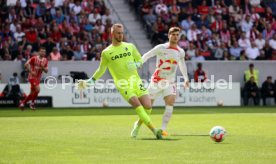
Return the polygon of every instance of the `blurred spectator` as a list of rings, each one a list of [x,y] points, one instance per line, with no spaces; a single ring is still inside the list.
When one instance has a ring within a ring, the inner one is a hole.
[[[178,15],[180,12],[180,8],[177,4],[177,0],[173,0],[173,4],[169,7],[169,12],[173,15]]]
[[[224,56],[223,55],[224,51],[227,51],[227,49],[226,49],[224,44],[222,44],[218,46],[214,51],[214,59],[217,60],[222,60]]]
[[[242,50],[240,54],[240,57],[237,59],[243,61],[244,60],[248,60],[248,59],[245,53],[245,50]]]
[[[260,97],[259,93],[259,89],[257,85],[253,76],[251,76],[249,80],[249,81],[246,82],[243,90],[244,105],[247,106],[248,104],[249,98],[253,98],[254,104],[255,106],[259,105],[259,101]]]
[[[216,19],[214,20],[210,26],[211,30],[214,32],[220,32],[218,31],[222,30],[223,24],[222,16],[220,15],[216,15]]]
[[[28,43],[32,44],[36,42],[37,40],[37,33],[36,29],[32,26],[31,26],[29,31],[26,32],[26,38]]]
[[[187,18],[187,19],[182,20],[181,24],[181,28],[186,31],[188,31],[190,28],[194,23],[194,20],[193,22],[192,18],[190,14]]]
[[[249,0],[250,5],[253,7],[259,7],[261,2],[261,0]]]
[[[263,38],[261,33],[259,33],[257,39],[256,38],[255,43],[258,49],[261,50],[264,48],[265,44],[265,40]]]
[[[9,82],[8,83],[4,89],[3,92],[3,96],[12,98],[12,100],[13,98],[16,104],[17,105],[19,101],[19,98],[23,96],[23,93],[20,88],[20,84],[19,79],[16,72],[12,74],[14,75],[13,76],[9,78]]]
[[[46,52],[46,56],[50,56],[49,55],[52,51],[53,49],[56,45],[53,41],[51,37],[48,37],[47,40],[43,45],[44,48],[45,46]]]
[[[187,7],[186,8],[186,12],[189,16],[190,15],[194,14],[195,9],[192,4],[193,3],[189,2]]]
[[[267,41],[263,49],[264,53],[266,57],[267,58],[271,60],[273,51],[271,47],[269,45]]]
[[[25,36],[25,33],[21,31],[21,27],[22,26],[18,25],[17,24],[16,31],[14,34],[14,38],[18,43],[22,41],[23,36]]]
[[[187,50],[189,46],[189,42],[186,37],[185,35],[181,35],[180,39],[178,43],[179,46],[185,50]]]
[[[90,23],[95,24],[97,20],[101,19],[101,15],[99,14],[97,9],[95,9],[94,8],[93,13],[89,14],[89,15],[88,19]]]
[[[155,9],[155,13],[159,16],[161,15],[161,11],[166,12],[164,13],[168,13],[168,9],[167,5],[163,3],[163,0],[159,0],[161,1],[156,5]]]
[[[276,51],[276,33],[272,36],[274,37],[269,40],[269,46],[273,49],[271,50]]]
[[[15,72],[14,74],[13,72],[13,76],[9,78],[9,83],[7,83],[11,86],[19,85],[20,83],[18,76],[16,75],[19,75]]]
[[[266,26],[267,27],[263,30],[262,34],[264,39],[266,40],[270,40],[273,36],[275,32],[272,28],[271,24],[267,23]]]
[[[110,11],[111,10],[107,8],[105,11],[104,15],[101,16],[102,22],[105,26],[106,25],[106,21],[108,20],[112,21],[110,22],[113,23],[113,21]]]
[[[245,31],[246,38],[249,38],[250,36],[250,32],[253,26],[253,23],[251,19],[250,15],[246,15],[245,21],[244,19],[241,23],[241,28],[244,33]]]
[[[243,32],[240,39],[238,41],[239,46],[245,50],[249,47],[251,46],[250,40],[247,38],[246,37],[246,33]]]
[[[260,20],[260,16],[256,11],[254,7],[252,8],[251,9],[252,14],[251,12],[251,18],[252,22],[256,22]]]
[[[267,56],[266,58],[264,51],[262,51],[260,52],[260,56],[259,56],[254,60],[267,60]]]
[[[65,48],[62,49],[61,52],[63,60],[72,60],[72,59],[74,55],[74,54],[69,44],[65,45]]]
[[[54,7],[59,7],[63,6],[63,4],[64,0],[53,0],[54,4]]]
[[[268,76],[266,80],[266,81],[263,82],[262,87],[262,93],[263,105],[266,106],[266,98],[270,97],[274,98],[275,105],[276,103],[276,98],[275,87],[273,83],[272,78],[271,76]]]
[[[185,59],[185,60],[189,60],[194,57],[196,57],[197,51],[197,50],[194,45],[195,44],[191,43],[188,45],[188,48],[186,52]]]
[[[53,28],[53,30],[51,34],[50,35],[51,38],[54,43],[57,44],[61,41],[62,34],[59,29],[57,25],[56,24]]]
[[[81,50],[81,46],[79,45],[77,45],[76,50],[73,51],[74,55],[72,58],[74,60],[86,60],[86,54],[84,54]]]
[[[31,56],[32,50],[32,46],[30,45],[28,45],[25,50],[24,52],[24,56],[23,56],[27,61]]]
[[[260,53],[259,50],[256,45],[255,42],[252,41],[251,44],[251,46],[246,49],[246,54],[247,58],[251,60],[255,60],[259,55],[260,57]]]
[[[16,61],[19,59],[17,59],[19,56],[20,61],[25,61],[24,54],[24,49],[22,48],[25,48],[21,45],[18,45],[18,46],[17,50],[13,51],[12,54],[12,60],[13,58],[15,62]]]
[[[76,0],[75,4],[72,8],[73,12],[77,15],[79,15],[80,14],[82,9],[81,5],[80,0]]]
[[[223,52],[223,56],[222,60],[226,60],[224,61],[228,60],[232,60],[230,55],[229,54],[228,50],[224,50]]]
[[[200,6],[198,6],[198,8],[199,14],[203,15],[207,15],[209,12],[209,7],[207,5],[206,0],[203,0]]]
[[[239,47],[238,43],[235,39],[234,42],[229,51],[230,51],[231,58],[234,59],[239,59],[242,49],[243,48]]]
[[[54,61],[58,61],[62,59],[62,57],[60,53],[57,48],[58,47],[54,47],[52,52],[50,54],[50,60]]]
[[[46,10],[45,2],[44,2],[40,0],[40,1],[39,5],[35,8],[35,11],[36,17],[41,17],[45,15],[47,8]]]
[[[202,68],[202,63],[198,63],[197,65],[197,69],[194,74],[194,78],[195,82],[203,82],[207,80],[207,76],[205,72]]]
[[[258,86],[259,78],[259,70],[258,70],[254,68],[254,64],[252,62],[249,66],[249,69],[244,72],[244,76],[245,82],[248,82],[251,78],[252,77],[253,77],[253,81],[254,79],[255,81]]]
[[[195,24],[192,24],[190,28],[187,33],[187,37],[190,42],[196,42],[198,39],[198,34],[200,34],[200,32],[197,28]]]
[[[240,7],[238,3],[237,4],[237,0],[233,0],[233,3],[228,7],[228,11],[230,15],[235,17],[235,15],[239,13],[240,9]]]

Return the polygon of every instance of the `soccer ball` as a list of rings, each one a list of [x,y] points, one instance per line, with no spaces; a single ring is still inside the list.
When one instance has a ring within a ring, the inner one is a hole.
[[[210,133],[209,134],[211,139],[216,142],[222,142],[224,139],[226,135],[226,130],[221,126],[214,126],[210,131]]]
[[[223,106],[224,104],[225,103],[221,100],[220,100],[218,101],[217,102],[217,106]]]

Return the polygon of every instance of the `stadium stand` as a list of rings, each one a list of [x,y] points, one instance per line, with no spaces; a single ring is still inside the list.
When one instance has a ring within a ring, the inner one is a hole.
[[[180,46],[187,51],[186,60],[276,60],[276,21],[275,17],[276,13],[276,2],[271,0],[185,0],[128,0],[129,4],[134,8],[137,15],[144,27],[146,32],[152,43],[154,45],[167,41],[167,29],[173,26],[177,26],[182,29]],[[190,53],[194,48],[195,52]]]
[[[107,8],[103,0],[19,0],[11,0],[13,1],[2,0],[0,3],[1,12],[0,13],[0,60],[6,60],[25,61],[29,59],[33,52],[38,50],[40,46],[46,47],[47,53],[49,60],[99,60],[100,53],[110,42],[110,31],[109,29],[112,25],[112,18],[110,14],[109,8]]]

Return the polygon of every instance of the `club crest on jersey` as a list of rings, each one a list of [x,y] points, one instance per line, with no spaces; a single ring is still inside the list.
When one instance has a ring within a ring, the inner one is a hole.
[[[112,56],[111,59],[111,60],[115,61],[114,60],[122,58],[129,56],[131,56],[131,53],[129,52],[125,53],[124,53]]]

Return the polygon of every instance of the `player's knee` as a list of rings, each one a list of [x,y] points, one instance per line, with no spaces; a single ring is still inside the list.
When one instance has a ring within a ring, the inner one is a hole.
[[[151,103],[147,103],[142,106],[146,109],[151,109],[152,107]]]
[[[173,97],[169,97],[165,98],[165,104],[170,106],[174,106],[175,100],[175,98]]]
[[[141,104],[137,97],[133,97],[129,99],[129,103],[135,108],[139,106],[141,106]]]

